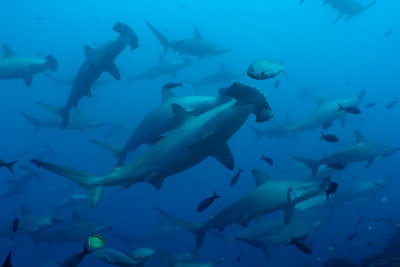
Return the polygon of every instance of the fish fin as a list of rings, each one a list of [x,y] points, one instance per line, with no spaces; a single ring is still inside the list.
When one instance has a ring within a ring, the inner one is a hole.
[[[120,81],[121,78],[120,73],[117,66],[116,66],[115,62],[110,62],[112,63],[108,64],[107,69],[106,67],[105,72],[107,72],[108,73],[118,81]]]
[[[124,151],[123,147],[111,145],[106,144],[92,139],[89,140],[89,141],[95,144],[104,149],[113,155],[118,159],[118,166],[122,166],[124,161],[125,161],[126,156],[126,152],[125,154]],[[122,160],[122,165],[121,163]]]
[[[164,57],[165,56],[159,55],[159,63],[163,63],[167,61],[166,60]]]
[[[175,103],[174,103],[171,105],[175,123],[175,129],[178,128],[190,120],[195,117],[188,112],[181,106]]]
[[[359,145],[369,143],[365,138],[359,131],[355,130],[354,133],[355,133],[356,141],[356,145]]]
[[[160,190],[162,186],[164,179],[160,179],[159,177],[155,177],[158,175],[158,172],[154,172],[152,173],[146,177],[145,182],[152,184],[157,190]]]
[[[334,20],[332,24],[331,25],[331,26],[335,24],[344,14],[345,13],[340,12],[339,13],[336,19],[335,18],[335,22]]]
[[[15,53],[7,44],[3,43],[2,46],[3,44],[3,49],[4,55],[3,59],[11,57],[18,56]]]
[[[339,116],[339,120],[341,124],[342,128],[345,127],[347,119],[347,118],[346,114],[343,114],[340,118]]]
[[[21,204],[21,217],[27,216],[31,215],[31,214],[27,207],[23,204]]]
[[[176,78],[176,72],[174,71],[172,72],[170,72],[171,77],[174,79]]]
[[[284,212],[284,218],[285,224],[289,222],[290,222],[291,219],[293,215],[295,209],[295,205],[288,205],[288,207],[283,210]]]
[[[220,62],[220,67],[219,72],[222,72],[227,70],[225,66],[221,63]]]
[[[164,103],[173,99],[177,97],[169,90],[165,89],[161,89],[162,99],[162,103],[160,104],[164,104]]]
[[[42,108],[47,110],[57,115],[62,117],[64,129],[68,126],[69,116],[69,110],[64,106],[54,106],[45,104],[38,102],[34,102],[34,103]]]
[[[319,107],[323,104],[328,101],[328,100],[320,96],[316,95],[314,95],[314,98],[317,103],[318,107]]]
[[[314,178],[317,173],[319,168],[319,164],[318,161],[312,159],[304,158],[293,155],[286,153],[287,154],[294,159],[300,162],[301,162],[306,165],[312,169],[312,178]]]
[[[240,223],[237,223],[243,227],[243,228],[247,228],[252,219],[253,218],[248,217],[244,218]]]
[[[264,131],[263,131],[258,128],[247,123],[246,124],[254,133],[255,135],[256,133],[256,139],[255,143],[257,143],[264,134],[265,134]]]
[[[251,171],[255,180],[256,184],[256,187],[270,183],[271,183],[275,182],[266,175],[262,172],[256,169],[252,169]]]
[[[380,155],[375,158],[375,159],[383,161],[385,161],[385,157],[382,155]]]
[[[86,57],[87,59],[90,55],[95,49],[87,45],[84,46],[84,50]]]
[[[203,39],[200,33],[200,32],[196,26],[195,29],[194,38],[192,39],[197,39],[202,40]]]
[[[166,55],[168,51],[168,48],[170,48],[171,44],[163,34],[146,21],[145,22],[146,24],[150,29],[159,41],[162,46],[163,46],[164,50],[164,55]]]
[[[27,76],[23,76],[22,78],[24,81],[27,87],[30,87],[32,83],[33,76],[31,75],[25,75]]]
[[[232,153],[227,143],[225,143],[217,149],[216,150],[211,156],[218,160],[221,163],[227,168],[231,170],[235,169],[234,168],[234,161]]]
[[[281,72],[283,72],[285,76],[287,81],[288,81],[288,78],[286,73],[283,69]]]
[[[5,163],[3,166],[7,167],[12,174],[14,174],[13,168],[14,164],[18,162],[18,160],[8,163]]]
[[[345,20],[351,19],[352,18],[358,15],[371,7],[378,2],[376,1],[372,1],[370,4],[362,8],[360,11],[348,16],[348,17],[345,18]]]
[[[265,254],[267,258],[268,260],[269,258],[269,248],[267,242],[268,241],[252,239],[242,238],[235,235],[234,234],[234,238],[242,242],[257,248],[262,250]]]

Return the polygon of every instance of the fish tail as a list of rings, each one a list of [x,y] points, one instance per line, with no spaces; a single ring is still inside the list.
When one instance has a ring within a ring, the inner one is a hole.
[[[342,104],[337,104],[339,105],[339,109],[336,111],[340,111],[345,109],[340,105]]]
[[[44,162],[38,160],[32,159],[31,162],[35,164],[38,168],[42,167],[47,170],[60,175],[69,179],[88,190],[89,192],[89,209],[96,205],[99,199],[104,188],[104,185],[101,184],[100,177],[96,176],[92,174],[77,170],[57,165]]]
[[[89,141],[95,144],[104,149],[113,155],[118,159],[118,163],[117,166],[121,166],[124,164],[126,157],[127,153],[125,152],[123,147],[110,145],[104,143],[91,139]]]
[[[321,137],[319,140],[325,139],[324,138],[325,136],[323,132],[321,131],[322,136]]]
[[[149,23],[146,20],[145,22],[146,24],[150,29],[159,41],[160,43],[164,48],[164,55],[166,55],[168,51],[168,50],[171,46],[171,42],[169,42],[167,38],[159,31],[155,28]]]
[[[13,167],[14,164],[18,162],[18,160],[8,163],[3,163],[5,164],[0,166],[1,167],[3,167],[4,166],[8,168],[12,174],[14,174]]]
[[[256,136],[256,140],[255,143],[256,143],[260,140],[263,135],[265,135],[265,132],[256,127],[251,125],[247,123],[245,124],[253,131]]]
[[[57,115],[62,117],[64,130],[68,125],[69,117],[69,110],[65,107],[67,106],[54,106],[45,104],[38,102],[33,102],[37,105]]]
[[[182,84],[184,82],[180,82],[178,85],[178,86],[183,87]]]
[[[20,111],[18,112],[27,119],[35,128],[34,134],[36,135],[40,129],[42,125],[40,121]]]
[[[216,198],[222,198],[216,194],[215,190],[214,189],[214,194],[213,198],[215,199]]]

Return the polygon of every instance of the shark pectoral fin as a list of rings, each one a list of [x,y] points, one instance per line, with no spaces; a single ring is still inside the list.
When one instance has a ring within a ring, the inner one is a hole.
[[[164,104],[164,103],[173,99],[177,97],[169,90],[163,88],[161,91],[162,97],[162,103],[160,104]]]
[[[385,157],[381,155],[379,156],[378,156],[374,159],[385,161]]]
[[[118,69],[118,68],[114,62],[110,63],[107,67],[108,68],[104,71],[108,73],[117,80],[120,81],[121,77],[120,78],[120,73]]]
[[[164,138],[166,136],[159,136],[155,138],[154,138],[151,143],[153,146],[155,144]]]
[[[247,216],[239,223],[243,228],[247,228],[249,224],[252,219],[253,218],[251,218]]]
[[[94,49],[87,45],[84,46],[84,50],[86,57],[87,59],[90,55],[95,49]]]
[[[293,215],[295,208],[295,206],[294,205],[290,206],[288,204],[288,207],[283,210],[284,212],[284,216],[285,224],[289,222],[290,222],[291,219]]]
[[[339,12],[338,16],[335,21],[331,24],[331,26],[335,24],[344,14],[345,13]]]
[[[343,114],[339,119],[340,122],[342,127],[345,127],[346,123],[346,118],[347,118],[346,114]]]
[[[160,190],[162,186],[164,179],[165,178],[156,177],[158,174],[158,172],[154,172],[152,173],[146,177],[145,182],[152,184],[157,190]]]
[[[375,159],[370,159],[372,160],[369,160],[365,167],[364,168],[364,169],[368,167],[373,163]]]
[[[95,206],[99,200],[99,199],[104,188],[103,186],[92,186],[89,191],[89,209]]]
[[[170,72],[171,77],[174,79],[176,78],[176,72],[174,71],[172,72]]]
[[[218,160],[220,162],[227,168],[231,170],[235,169],[234,168],[234,161],[232,153],[227,143],[225,143],[214,152],[211,156]]]
[[[192,119],[194,116],[189,113],[181,106],[177,104],[174,103],[171,105],[174,118],[175,126],[175,128],[178,128],[184,124],[188,121]]]
[[[27,75],[21,78],[24,80],[24,81],[27,87],[30,87],[32,83],[32,80],[33,76],[31,75]]]

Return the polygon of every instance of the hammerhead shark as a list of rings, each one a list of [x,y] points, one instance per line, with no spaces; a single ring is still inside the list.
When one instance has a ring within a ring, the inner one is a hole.
[[[338,16],[334,22],[330,25],[334,25],[343,15],[348,14],[349,16],[345,18],[347,20],[352,18],[363,12],[371,7],[377,3],[377,1],[373,1],[369,4],[363,7],[360,3],[355,0],[324,0],[324,5],[328,4],[332,6],[332,8],[333,8],[339,12]]]

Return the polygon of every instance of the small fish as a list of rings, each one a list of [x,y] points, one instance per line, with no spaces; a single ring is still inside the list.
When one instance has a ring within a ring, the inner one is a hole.
[[[243,255],[241,252],[239,256],[237,256],[237,263],[240,263],[240,260]]]
[[[344,170],[345,168],[346,167],[342,164],[338,162],[331,164],[333,163],[328,162],[328,166],[327,164],[326,168],[330,168],[331,167],[336,170]]]
[[[357,231],[356,230],[355,233],[348,236],[347,241],[349,241],[353,239],[358,235]]]
[[[19,220],[19,219],[16,213],[13,212],[13,213],[16,217],[13,222],[13,232],[15,233],[18,229],[19,227],[20,229]]]
[[[266,162],[271,166],[273,165],[273,160],[271,158],[265,157],[264,157],[262,153],[262,158],[259,160],[264,160]]]
[[[368,248],[373,247],[374,243],[375,242],[370,241],[368,242],[367,243],[367,247],[370,247]]]
[[[383,204],[387,201],[388,197],[384,197],[379,201]]]
[[[234,176],[231,180],[231,186],[234,186],[237,182],[240,176],[240,173],[244,171],[244,168],[242,171],[239,166],[238,171],[238,173],[234,175]]]
[[[256,60],[252,62],[247,71],[247,75],[252,78],[258,80],[263,80],[273,78],[277,76],[282,71],[285,75],[287,80],[286,72],[285,74],[283,66],[283,61],[281,61],[281,65],[268,60]]]
[[[384,218],[378,218],[373,221],[376,223],[380,223],[378,222],[386,221],[386,219]]]
[[[324,130],[328,129],[333,126],[333,123],[330,121],[325,122],[322,126],[323,131]]]
[[[323,134],[325,133],[321,132],[322,135],[320,139],[319,140],[325,139],[323,140],[334,143],[339,141],[339,139],[334,135],[329,134],[325,135]]]
[[[87,240],[87,244],[86,245],[87,249],[92,250],[100,248],[105,244],[106,240],[106,239],[99,235],[92,235],[94,236],[90,236]]]
[[[337,105],[339,105],[339,109],[336,111],[340,111],[342,110],[346,112],[346,113],[355,114],[359,114],[362,112],[356,107],[344,107],[339,104]]]
[[[347,81],[346,80],[345,85],[349,86],[351,84]]]
[[[277,81],[275,83],[275,89],[278,89],[279,87],[280,81],[278,78]]]
[[[393,34],[391,30],[391,29],[387,32],[385,32],[385,36],[388,37],[388,36]]]
[[[329,198],[329,195],[335,193],[338,187],[338,184],[335,182],[331,182],[329,185],[328,189],[323,190],[325,191],[327,195],[326,200]]]
[[[373,230],[372,229],[372,226],[368,226],[365,228],[369,231]]]
[[[292,244],[296,245],[297,248],[303,252],[307,254],[312,254],[313,252],[309,246],[302,242],[300,242],[296,240],[291,237],[288,237],[291,239],[291,243],[290,241],[289,245],[294,245]]]
[[[368,103],[364,106],[367,108],[370,108],[376,105],[376,103]]]
[[[365,218],[364,214],[362,217],[358,219],[358,224],[361,224],[363,219]]]
[[[169,90],[177,87],[182,87],[183,89],[182,82],[179,83],[169,83],[165,84],[162,88],[163,89]]]
[[[396,103],[399,103],[395,100],[392,102],[388,103],[386,107],[387,109],[391,109]]]
[[[214,201],[216,198],[220,198],[220,196],[216,196],[218,195],[216,193],[214,189],[214,193],[213,197],[208,198],[202,201],[199,205],[197,209],[197,212],[199,212],[203,211],[209,207]]]
[[[11,256],[12,252],[10,251],[5,261],[2,266],[3,267],[13,267],[11,263]]]

